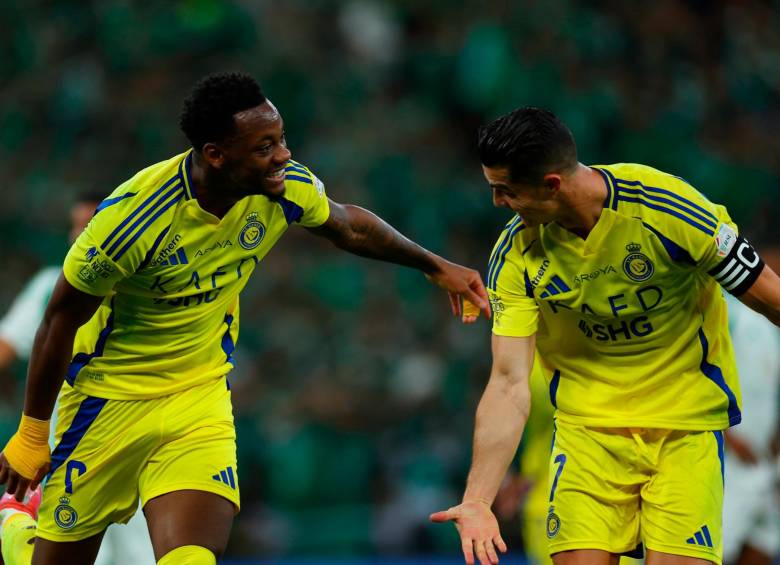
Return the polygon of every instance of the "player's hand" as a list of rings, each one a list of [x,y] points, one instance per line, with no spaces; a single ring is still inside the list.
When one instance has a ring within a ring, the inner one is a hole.
[[[31,479],[26,478],[16,471],[7,460],[5,454],[0,452],[0,484],[6,484],[5,491],[14,495],[15,499],[20,502],[23,502],[25,495],[28,490],[35,490],[48,472],[50,467],[49,462],[38,470],[35,476]]]
[[[436,270],[426,274],[426,278],[448,292],[453,315],[462,317],[464,323],[473,323],[477,319],[479,311],[483,312],[488,319],[491,315],[488,297],[480,275],[476,270],[470,269],[439,258]],[[461,303],[461,298],[464,302],[464,306],[468,302],[479,308],[475,314],[472,310],[468,316],[462,316],[463,310]]]
[[[507,547],[500,534],[498,523],[488,504],[483,501],[466,501],[447,510],[431,514],[430,521],[438,523],[453,521],[460,536],[466,565],[475,565],[475,554],[481,565],[494,565],[500,563],[496,549],[502,553],[506,553]]]
[[[725,434],[725,443],[741,462],[750,465],[754,465],[758,463],[758,458],[748,443],[743,440],[731,432],[727,431]]]
[[[525,477],[512,471],[508,471],[499,489],[494,503],[495,515],[502,520],[509,520],[516,516],[519,510],[522,501],[532,487],[532,482]]]

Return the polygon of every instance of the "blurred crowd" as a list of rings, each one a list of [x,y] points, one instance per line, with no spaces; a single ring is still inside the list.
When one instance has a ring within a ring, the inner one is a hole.
[[[366,206],[430,249],[484,271],[491,246],[508,216],[494,209],[475,154],[476,126],[519,105],[548,106],[574,130],[583,163],[642,162],[681,176],[728,209],[756,243],[780,240],[773,218],[780,212],[780,103],[780,0],[660,0],[644,3],[603,0],[450,1],[446,0],[181,0],[166,2],[119,0],[0,0],[0,250],[3,260],[0,308],[5,308],[36,268],[61,261],[66,250],[67,208],[79,192],[112,189],[139,169],[187,149],[176,122],[181,100],[197,78],[214,71],[239,69],[252,73],[282,113],[291,151],[323,180],[332,199]],[[489,323],[464,328],[450,317],[447,298],[415,272],[344,255],[294,229],[263,263],[242,297],[242,327],[233,382],[243,508],[234,528],[231,555],[456,551],[453,530],[426,525],[427,513],[455,503],[468,469],[473,411],[489,370]],[[18,420],[24,367],[18,365],[3,381],[6,392],[0,400],[0,430],[6,438]]]

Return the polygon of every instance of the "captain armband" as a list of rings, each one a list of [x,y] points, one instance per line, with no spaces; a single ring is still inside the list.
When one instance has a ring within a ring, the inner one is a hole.
[[[758,278],[764,268],[764,262],[749,242],[742,235],[737,235],[736,239],[730,247],[721,262],[708,272],[724,289],[734,296],[739,296],[746,292]]]

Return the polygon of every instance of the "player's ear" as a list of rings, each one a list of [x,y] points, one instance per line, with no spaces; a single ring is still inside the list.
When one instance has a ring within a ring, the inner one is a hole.
[[[554,192],[556,192],[560,189],[562,180],[562,175],[555,173],[547,173],[543,178],[543,182],[546,188]]]
[[[206,143],[202,149],[202,154],[204,158],[209,164],[212,167],[216,169],[221,169],[225,161],[225,155],[222,149],[217,145],[213,143]]]

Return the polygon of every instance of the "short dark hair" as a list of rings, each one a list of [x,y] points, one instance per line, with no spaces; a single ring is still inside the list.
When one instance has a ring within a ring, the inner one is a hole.
[[[561,172],[570,170],[578,163],[576,146],[572,133],[564,123],[550,111],[534,107],[522,107],[502,116],[490,123],[479,128],[478,135],[478,148],[482,164],[488,167],[508,167],[510,180],[535,185],[540,184],[545,174],[552,172]]]
[[[200,150],[207,142],[220,142],[230,137],[235,131],[234,114],[262,105],[267,100],[258,83],[248,74],[237,72],[211,74],[200,80],[183,102],[179,123],[182,131],[196,150]]]

